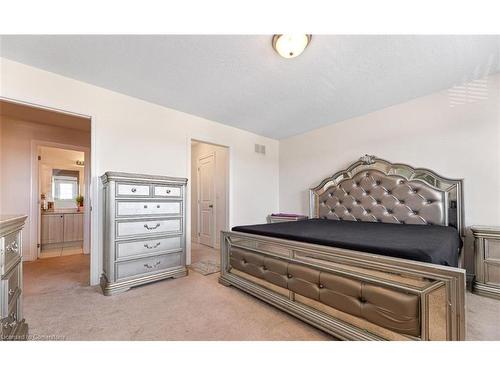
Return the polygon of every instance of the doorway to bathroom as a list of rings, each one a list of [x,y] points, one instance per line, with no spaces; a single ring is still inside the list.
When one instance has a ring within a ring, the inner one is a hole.
[[[45,258],[78,254],[84,254],[84,229],[85,175],[85,154],[84,150],[78,150],[60,147],[53,147],[37,145],[38,175],[38,194],[40,198],[38,217],[38,241],[37,245],[38,251],[38,258]]]

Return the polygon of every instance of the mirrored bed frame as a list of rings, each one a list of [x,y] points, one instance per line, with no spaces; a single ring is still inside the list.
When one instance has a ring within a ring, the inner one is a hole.
[[[340,339],[351,340],[465,340],[465,270],[461,268],[462,250],[458,268],[339,248],[233,231],[221,232],[221,284],[238,288]],[[414,168],[405,164],[394,164],[370,155],[365,155],[346,169],[336,173],[310,190],[310,218],[358,221],[375,221],[391,223],[452,226],[463,236],[464,222],[462,180],[445,178],[428,169]]]

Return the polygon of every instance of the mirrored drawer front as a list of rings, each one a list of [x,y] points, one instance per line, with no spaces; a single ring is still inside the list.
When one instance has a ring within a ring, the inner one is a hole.
[[[144,235],[157,235],[173,233],[181,233],[181,218],[173,218],[171,219],[147,220],[123,222],[117,222],[117,237]]]
[[[8,275],[6,275],[2,281],[2,286],[7,297],[7,303],[9,306],[15,297],[16,299],[17,292],[19,288],[20,284],[20,265],[17,265],[10,271]]]
[[[119,259],[134,256],[149,254],[157,252],[161,252],[170,250],[181,249],[182,247],[182,236],[175,236],[177,237],[172,237],[149,239],[143,239],[138,241],[122,242],[117,242],[117,259]]]
[[[154,196],[161,197],[181,197],[181,189],[180,187],[166,186],[155,186],[153,187],[154,191]]]
[[[485,259],[488,260],[495,260],[500,261],[500,240],[492,239],[485,239]]]
[[[13,305],[12,309],[9,312],[7,316],[2,319],[1,320],[1,328],[2,336],[4,337],[8,336],[15,331],[15,330],[20,319],[19,315],[18,317],[19,305],[20,301],[18,299]]]
[[[121,201],[117,201],[117,216],[133,216],[156,215],[181,215],[181,202],[179,201],[148,202],[139,202]]]
[[[182,252],[178,252],[176,253],[166,254],[152,257],[142,258],[137,260],[125,261],[116,263],[116,274],[117,280],[124,279],[135,276],[162,271],[170,268],[182,266]]]
[[[485,283],[487,284],[491,284],[496,286],[500,286],[500,262],[485,262],[484,265],[485,279]]]
[[[3,246],[1,253],[2,259],[0,259],[0,272],[3,276],[9,270],[12,265],[16,263],[20,256],[21,250],[21,242],[20,231],[8,234],[4,237]]]
[[[140,197],[142,196],[146,197],[150,196],[150,185],[128,184],[117,183],[116,188],[116,195],[119,196],[136,196]]]

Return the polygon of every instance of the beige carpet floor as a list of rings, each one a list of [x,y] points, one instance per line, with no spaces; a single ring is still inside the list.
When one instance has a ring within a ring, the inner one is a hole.
[[[99,340],[332,340],[330,336],[232,287],[224,287],[217,282],[218,273],[207,276],[191,271],[187,277],[163,281],[136,288],[119,295],[108,297],[103,296],[99,288],[88,286],[89,274],[89,257],[84,255],[73,255],[24,263],[24,314],[34,339]],[[500,340],[500,301],[467,294],[467,339],[472,340]],[[194,260],[217,258],[218,254],[216,250],[197,246],[193,253]]]
[[[203,245],[202,244],[192,243],[192,247],[191,252],[192,263],[200,261],[216,261],[220,263],[220,250]]]
[[[234,288],[224,287],[217,282],[218,274],[206,276],[191,271],[188,277],[163,281],[136,288],[122,294],[109,297],[103,296],[98,287],[88,287],[89,256],[76,255],[40,260],[24,264],[24,314],[29,326],[29,333],[38,339],[95,340],[325,340],[331,337]]]

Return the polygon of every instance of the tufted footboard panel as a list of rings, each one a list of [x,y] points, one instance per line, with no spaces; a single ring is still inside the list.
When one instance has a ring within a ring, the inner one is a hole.
[[[418,336],[421,332],[420,309],[420,301],[419,296],[387,287],[376,285],[353,278],[338,275],[273,257],[239,248],[233,247],[230,251],[229,264],[236,269],[305,297],[318,301],[328,306],[401,334],[413,336]]]

